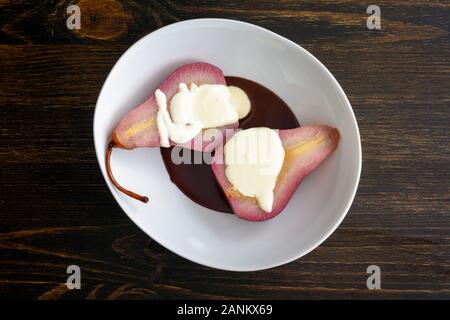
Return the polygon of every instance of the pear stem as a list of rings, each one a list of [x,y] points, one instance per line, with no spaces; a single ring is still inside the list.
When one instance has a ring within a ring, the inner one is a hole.
[[[115,179],[112,173],[111,166],[111,161],[110,161],[113,147],[114,149],[118,145],[114,142],[116,141],[111,141],[108,145],[108,147],[106,153],[106,164],[107,174],[109,178],[113,185],[123,193],[131,197],[144,203],[147,203],[149,199],[145,196],[142,196],[126,189],[119,184]]]

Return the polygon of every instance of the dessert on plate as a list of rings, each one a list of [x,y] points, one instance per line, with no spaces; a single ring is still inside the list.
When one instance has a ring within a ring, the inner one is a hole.
[[[195,202],[215,210],[234,213],[243,220],[262,221],[272,218],[281,212],[305,176],[318,167],[337,147],[339,140],[339,133],[337,129],[325,125],[299,126],[296,117],[285,103],[272,92],[256,82],[236,77],[225,77],[219,68],[207,63],[199,62],[182,66],[171,73],[162,83],[152,96],[124,116],[114,129],[106,154],[106,164],[109,178],[120,191],[142,202],[147,202],[148,198],[123,188],[114,178],[110,163],[112,148],[132,149],[142,147],[159,147],[171,179],[181,190]],[[188,152],[210,154],[213,163],[174,164],[172,158],[174,146]],[[198,184],[197,178],[204,182]]]

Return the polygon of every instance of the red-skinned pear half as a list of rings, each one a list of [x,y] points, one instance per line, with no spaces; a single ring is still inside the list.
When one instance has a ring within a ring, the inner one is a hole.
[[[156,99],[154,93],[150,98],[124,116],[113,131],[112,136],[117,147],[127,149],[131,149],[139,147],[160,147],[160,139],[156,123],[156,117],[158,110]],[[218,84],[227,85],[224,76],[221,70],[213,65],[206,63],[199,62],[185,65],[177,69],[166,78],[159,88],[166,96],[168,102],[177,91],[180,83],[184,83],[188,84],[195,83],[196,85],[207,84]],[[209,143],[208,139],[202,139],[202,144],[193,143],[193,140],[198,138],[204,133],[200,133],[197,137],[181,146],[201,151],[208,145],[208,149],[213,149],[216,143],[219,144],[223,141],[212,141]],[[222,132],[228,128],[237,128],[238,123],[218,128]]]
[[[121,186],[114,178],[111,167],[111,156],[113,148],[133,149],[140,147],[160,147],[160,137],[158,131],[156,120],[158,109],[155,94],[153,94],[147,100],[124,116],[112,132],[112,140],[109,144],[106,153],[106,163],[107,173],[110,180],[120,191],[129,196],[145,203],[148,201],[148,198],[133,192]],[[166,95],[167,101],[170,101],[178,90],[180,83],[201,85],[204,84],[214,84],[227,85],[223,73],[219,68],[207,63],[198,62],[182,66],[177,69],[168,76],[158,88]],[[218,145],[222,144],[227,135],[226,129],[234,129],[238,127],[238,121],[237,123],[218,128],[214,131],[204,130],[191,140],[180,146],[200,151],[211,151]]]
[[[254,197],[248,197],[243,195],[232,186],[225,174],[225,164],[223,164],[223,148],[217,148],[212,166],[215,176],[234,212],[238,216],[243,219],[253,221],[262,221],[270,219],[279,214],[284,208],[302,180],[332,153],[336,148],[338,144],[340,135],[337,129],[331,127],[318,125],[312,125],[298,128],[278,131],[285,151],[285,156],[282,168],[277,178],[274,193],[274,200],[271,212],[265,212],[259,206]]]

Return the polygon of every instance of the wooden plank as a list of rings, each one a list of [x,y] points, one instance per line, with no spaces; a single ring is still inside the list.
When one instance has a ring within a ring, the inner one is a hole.
[[[0,5],[0,141],[3,147],[0,151],[0,297],[13,297],[50,299],[67,298],[105,299],[110,298],[362,298],[450,298],[450,149],[448,131],[450,120],[450,43],[449,31],[450,4],[446,1],[377,1],[382,11],[382,31],[369,31],[365,26],[366,4],[355,0],[327,1],[167,1],[65,0],[27,1],[2,0]],[[354,204],[344,222],[326,242],[302,259],[274,269],[249,273],[232,273],[200,266],[177,256],[150,239],[129,220],[112,198],[99,171],[92,140],[92,118],[98,93],[113,64],[132,43],[159,27],[181,20],[211,16],[238,19],[266,27],[304,46],[327,66],[342,86],[353,106],[360,128],[363,151],[363,166],[360,185]],[[66,266],[79,263],[83,271],[83,290],[68,291],[65,286]],[[377,263],[382,269],[382,291],[369,291],[366,287],[366,267]],[[66,29],[66,9],[69,4],[79,4],[82,14],[82,29],[73,31]]]

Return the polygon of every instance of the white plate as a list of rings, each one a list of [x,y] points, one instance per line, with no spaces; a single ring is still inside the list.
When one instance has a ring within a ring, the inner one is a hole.
[[[239,271],[260,270],[288,263],[306,254],[315,248],[333,232],[344,218],[353,200],[358,184],[361,167],[361,149],[358,127],[349,101],[334,77],[315,57],[293,42],[261,27],[237,21],[220,19],[198,19],[176,23],[160,29],[148,35],[133,45],[117,62],[104,84],[97,102],[94,119],[94,133],[95,147],[101,170],[113,196],[132,221],[151,237],[165,247],[181,256],[200,264],[220,269]],[[325,124],[339,128],[341,138],[338,148],[321,166],[304,180],[282,213],[269,221],[256,223],[242,220],[233,215],[216,212],[202,207],[191,201],[171,182],[163,164],[159,149],[113,150],[112,167],[117,180],[124,186],[140,194],[149,196],[151,202],[143,204],[122,194],[112,186],[106,175],[104,159],[106,147],[112,130],[122,116],[149,97],[169,73],[181,65],[198,61],[209,62],[221,68],[225,75],[237,76],[253,80],[272,90],[288,104],[303,125],[314,124]]]

